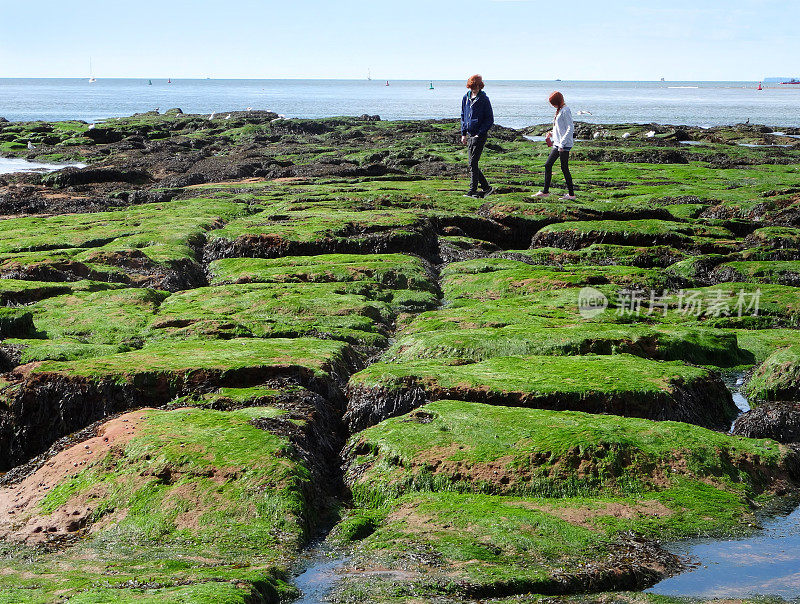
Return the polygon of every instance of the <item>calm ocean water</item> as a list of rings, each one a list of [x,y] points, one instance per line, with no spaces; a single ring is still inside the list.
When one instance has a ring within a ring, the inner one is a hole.
[[[91,84],[85,79],[0,79],[0,116],[13,121],[82,119],[90,122],[159,108],[162,112],[175,106],[188,113],[204,113],[247,109],[268,109],[290,117],[312,118],[340,115],[378,114],[385,119],[451,118],[458,115],[465,84],[461,81],[435,81],[431,91],[429,81],[392,81],[388,87],[384,80],[174,80],[171,84],[163,80],[131,79],[101,79]],[[561,90],[575,113],[583,110],[591,113],[576,118],[594,123],[649,122],[703,126],[723,125],[747,121],[778,126],[800,126],[800,87],[771,84],[759,92],[754,82],[607,82],[489,81],[486,90],[492,100],[497,122],[512,128],[547,122],[553,117],[545,98],[555,89]]]

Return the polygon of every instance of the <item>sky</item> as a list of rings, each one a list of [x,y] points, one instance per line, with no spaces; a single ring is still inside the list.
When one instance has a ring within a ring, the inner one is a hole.
[[[129,0],[0,0],[0,77],[87,77],[90,58],[95,77],[180,78],[365,78],[369,69],[374,79],[461,79],[478,71],[487,79],[648,80],[758,80],[770,76],[800,76],[800,3],[795,0],[572,0],[392,0]]]

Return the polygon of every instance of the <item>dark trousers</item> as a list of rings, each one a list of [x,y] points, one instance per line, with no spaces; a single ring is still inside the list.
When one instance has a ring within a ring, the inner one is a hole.
[[[573,182],[569,168],[569,153],[570,149],[564,149],[560,150],[554,146],[547,160],[545,166],[545,182],[543,192],[548,193],[551,184],[553,168],[556,160],[560,158],[561,167],[570,196],[574,194]]]
[[[470,185],[469,192],[476,192],[479,184],[483,190],[488,191],[490,188],[489,184],[479,167],[478,163],[485,145],[487,139],[487,135],[479,136],[468,135],[467,142],[467,146],[469,162]]]

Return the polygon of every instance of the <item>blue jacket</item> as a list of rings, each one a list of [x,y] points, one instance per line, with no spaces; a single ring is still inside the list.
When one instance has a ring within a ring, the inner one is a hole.
[[[461,125],[461,131],[462,135],[469,134],[475,136],[481,136],[486,135],[491,127],[494,123],[493,113],[490,101],[485,92],[481,91],[474,99],[470,99],[470,93],[465,94],[462,100]]]

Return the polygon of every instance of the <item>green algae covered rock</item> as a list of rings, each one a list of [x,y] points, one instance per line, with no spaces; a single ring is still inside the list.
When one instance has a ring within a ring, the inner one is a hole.
[[[735,261],[723,263],[717,266],[714,272],[717,280],[723,281],[770,283],[789,285],[800,285],[800,261],[778,260],[766,261]]]
[[[460,330],[456,328],[433,331],[415,331],[413,323],[408,326],[408,333],[397,340],[383,357],[388,361],[407,361],[423,358],[451,358],[478,361],[497,356],[526,355],[563,355],[628,353],[657,360],[678,360],[705,365],[731,366],[741,364],[750,357],[737,345],[736,335],[721,330],[665,327],[642,324],[623,325],[604,323],[592,323],[558,326],[544,320],[514,323],[498,327],[488,327]]]
[[[389,419],[352,437],[348,447],[348,476],[358,502],[369,502],[426,489],[547,497],[631,493],[663,490],[686,481],[714,481],[718,486],[753,497],[779,485],[778,470],[793,472],[794,457],[790,449],[773,441],[742,439],[681,422],[664,422],[616,416],[508,407],[439,399],[404,416]],[[758,468],[751,462],[758,455]]]
[[[338,383],[360,366],[361,358],[345,343],[311,338],[273,339],[240,338],[227,340],[173,342],[152,344],[137,350],[70,361],[45,361],[14,375],[17,389],[6,410],[0,410],[0,467],[7,469],[43,451],[55,440],[112,413],[122,412],[143,405],[163,405],[178,396],[213,391],[221,387],[256,386],[275,378],[291,379],[325,397],[335,405],[340,404],[341,394]]]
[[[71,340],[87,344],[125,345],[143,339],[145,329],[161,303],[167,298],[168,293],[142,288],[126,288],[94,292],[77,292],[46,299],[29,307],[34,317],[38,330],[52,340]]]
[[[442,287],[446,298],[452,300],[462,298],[493,299],[512,296],[526,296],[537,292],[586,285],[613,284],[620,287],[666,289],[668,276],[663,271],[625,266],[571,266],[565,269],[529,265],[512,259],[480,259],[450,264],[442,273]]]
[[[121,416],[102,426],[96,436],[63,451],[51,459],[51,467],[64,470],[61,475],[35,473],[14,487],[4,487],[3,507],[10,505],[8,495],[12,490],[28,494],[13,516],[4,515],[0,533],[11,546],[4,546],[5,567],[0,590],[10,603],[24,591],[26,601],[48,602],[74,594],[78,602],[113,596],[114,601],[164,601],[205,601],[212,597],[231,602],[246,602],[255,597],[274,598],[295,593],[286,583],[285,557],[297,552],[315,514],[313,492],[309,487],[310,467],[285,456],[294,446],[284,438],[261,427],[259,422],[281,416],[280,411],[264,407],[230,412],[183,409],[172,411],[143,410]],[[81,535],[81,541],[68,550],[34,548],[37,543],[54,542]],[[25,579],[32,569],[36,576],[35,586]],[[48,487],[35,489],[34,481]]]
[[[345,521],[341,537],[353,541],[357,563],[368,569],[382,565],[410,570],[408,578],[431,592],[461,597],[532,591],[544,594],[559,594],[591,586],[595,589],[645,587],[679,567],[677,560],[642,543],[637,555],[638,573],[624,559],[628,531],[664,540],[694,534],[725,534],[743,531],[752,520],[749,498],[763,498],[799,476],[795,452],[773,441],[741,439],[682,423],[565,412],[502,407],[443,399],[403,416],[384,421],[351,438],[346,453],[346,477],[359,507]],[[369,522],[369,531],[347,532],[347,526]],[[397,583],[385,578],[386,588]]]
[[[340,339],[351,343],[382,347],[386,344],[385,333],[398,312],[434,306],[437,300],[430,292],[386,289],[373,282],[338,283],[317,283],[249,283],[201,288],[174,294],[164,301],[152,323],[152,335],[156,338],[162,337],[158,332],[181,338],[191,335],[220,336],[286,337],[311,336]]]
[[[549,246],[572,250],[583,248],[593,243],[604,243],[624,245],[668,245],[682,249],[690,249],[694,248],[707,252],[723,250],[734,245],[734,235],[724,227],[655,220],[642,220],[616,221],[597,221],[564,222],[547,226],[538,231],[533,240],[533,247]]]
[[[34,331],[33,316],[29,311],[17,308],[0,308],[0,338],[4,339],[22,336],[29,334]]]
[[[430,254],[436,244],[428,221],[411,212],[403,211],[386,212],[380,211],[339,211],[333,213],[323,210],[303,210],[288,214],[275,215],[273,211],[268,211],[232,221],[214,233],[205,249],[206,260],[235,257],[250,257],[271,258],[296,255],[312,255],[326,253],[382,253],[415,250],[424,255]]]
[[[156,343],[135,351],[78,362],[50,362],[41,364],[34,370],[34,374],[57,374],[67,377],[99,379],[108,379],[128,383],[164,376],[171,378],[179,374],[188,376],[197,371],[214,372],[224,379],[227,374],[235,375],[236,371],[278,368],[304,368],[312,375],[325,375],[337,371],[343,371],[348,361],[348,347],[341,342],[317,340],[312,338],[274,338],[268,339],[240,338],[227,340]]]
[[[276,337],[321,336],[372,346],[382,346],[385,342],[384,333],[393,313],[391,304],[374,298],[380,297],[366,287],[344,287],[323,283],[319,284],[242,284],[195,289],[170,296],[162,305],[152,326],[155,338],[159,331],[177,338],[184,338],[190,335]]]
[[[800,345],[795,344],[778,350],[769,356],[756,370],[746,386],[747,393],[756,401],[771,401],[775,400],[788,401],[800,401]]]
[[[0,510],[0,603],[124,601],[285,602],[298,594],[289,584],[302,548],[333,523],[329,546],[349,557],[341,589],[330,598],[342,602],[460,601],[500,597],[505,602],[587,592],[586,601],[615,599],[598,590],[643,589],[682,565],[658,540],[742,532],[757,507],[797,488],[797,464],[790,450],[774,442],[726,435],[736,412],[725,384],[754,374],[744,390],[759,412],[737,419],[736,426],[756,425],[779,404],[784,415],[795,413],[799,316],[797,165],[800,148],[746,148],[732,143],[796,142],[759,129],[577,124],[583,141],[574,168],[579,200],[532,199],[548,149],[500,126],[492,130],[483,163],[496,194],[486,199],[463,198],[466,157],[455,122],[385,122],[368,117],[289,121],[262,110],[191,116],[170,110],[97,123],[0,123],[0,152],[52,161],[82,160],[89,168],[0,178],[0,456],[0,505],[21,506]],[[653,597],[627,593],[621,598],[646,603]]]
[[[249,258],[231,258],[214,261],[209,265],[213,285],[232,283],[336,282],[373,281],[388,288],[435,291],[435,285],[430,274],[421,260],[413,256],[401,254],[327,254],[319,256],[299,256],[271,259]]]
[[[464,364],[443,359],[410,361],[399,363],[377,363],[352,376],[348,387],[349,401],[346,418],[352,430],[362,429],[383,419],[404,413],[431,400],[451,398],[494,404],[551,409],[565,409],[667,420],[679,420],[711,427],[725,427],[737,413],[730,394],[714,373],[678,362],[657,362],[626,354],[615,355],[559,356],[501,356]]]

